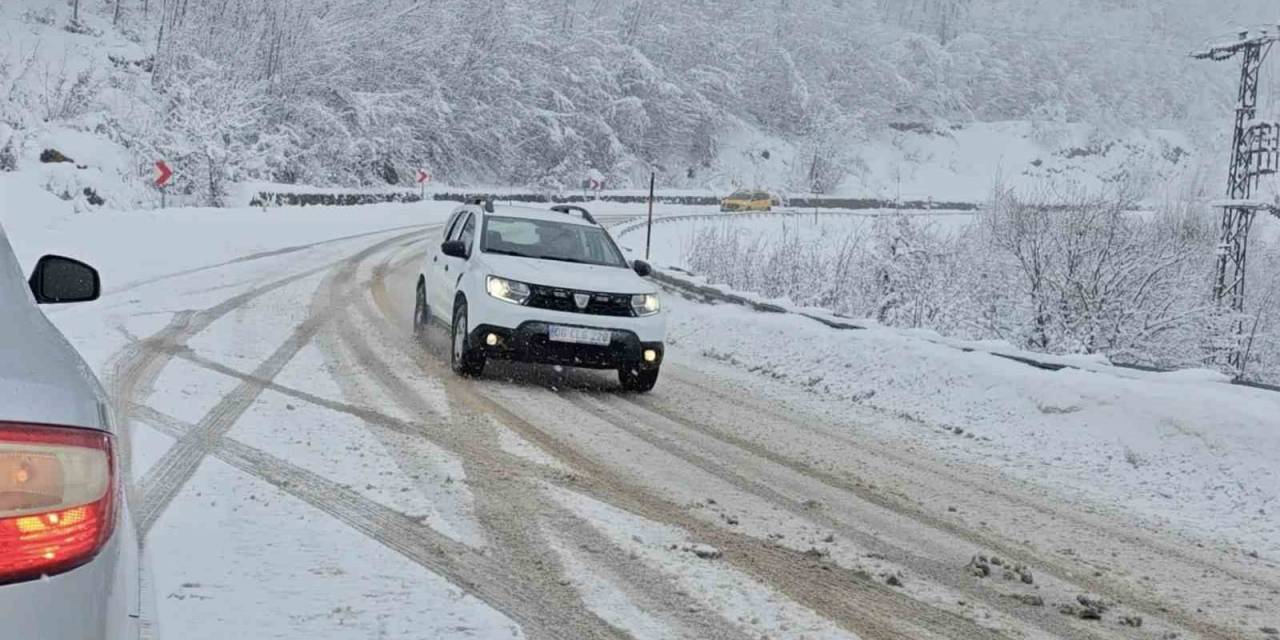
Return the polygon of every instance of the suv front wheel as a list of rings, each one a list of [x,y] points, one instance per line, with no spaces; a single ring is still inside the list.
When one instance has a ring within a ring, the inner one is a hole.
[[[413,318],[413,327],[415,336],[421,338],[425,336],[430,326],[430,310],[426,302],[425,287],[424,281],[420,280],[416,289],[414,317]]]
[[[644,393],[653,390],[659,375],[659,368],[645,368],[625,367],[618,370],[619,382],[624,391]]]
[[[454,372],[460,375],[472,377],[481,375],[485,365],[484,355],[470,346],[467,307],[465,300],[459,300],[455,308],[452,325],[451,366]]]

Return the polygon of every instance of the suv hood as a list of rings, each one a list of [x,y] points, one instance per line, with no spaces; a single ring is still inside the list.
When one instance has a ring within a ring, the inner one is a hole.
[[[490,274],[522,282],[553,287],[606,293],[627,294],[655,293],[658,289],[654,284],[642,278],[629,268],[582,264],[568,262],[485,253],[480,255],[482,265],[487,266]]]

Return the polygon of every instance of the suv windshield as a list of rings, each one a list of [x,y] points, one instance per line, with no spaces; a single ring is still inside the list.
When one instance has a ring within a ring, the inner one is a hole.
[[[491,216],[486,219],[481,248],[483,252],[531,258],[620,267],[625,267],[626,263],[621,253],[606,232],[598,227],[536,219]]]

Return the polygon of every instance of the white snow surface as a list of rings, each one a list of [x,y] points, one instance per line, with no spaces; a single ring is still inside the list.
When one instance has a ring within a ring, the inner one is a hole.
[[[1036,190],[1048,180],[1060,185],[1070,184],[1097,191],[1130,179],[1148,189],[1193,170],[1193,147],[1183,135],[1169,130],[1110,132],[1084,124],[1018,121],[960,123],[934,131],[885,129],[851,145],[852,172],[828,195],[894,201],[930,200],[978,203],[987,202],[996,186]],[[787,191],[788,178],[803,173],[805,155],[783,140],[742,124],[723,138],[711,181],[725,190],[734,186],[765,189],[794,197],[807,194]]]
[[[154,559],[160,628],[166,637],[187,639],[262,638],[323,638],[327,640],[381,638],[523,638],[516,624],[438,576],[403,560],[397,554],[261,481],[243,475],[219,461],[206,461],[149,539],[149,551]]]

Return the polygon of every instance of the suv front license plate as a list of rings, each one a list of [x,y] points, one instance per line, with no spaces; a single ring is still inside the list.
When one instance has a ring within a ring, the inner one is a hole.
[[[550,325],[548,338],[552,341],[559,342],[605,346],[610,344],[612,335],[610,331],[554,325]]]

